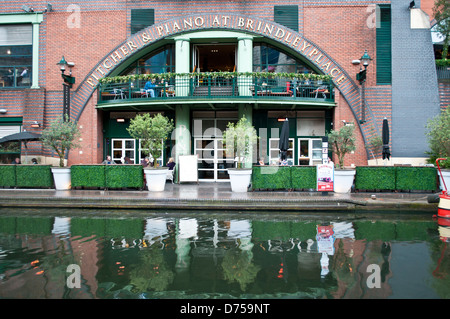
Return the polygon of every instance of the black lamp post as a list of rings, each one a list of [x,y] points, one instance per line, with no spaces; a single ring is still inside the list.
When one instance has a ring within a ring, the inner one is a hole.
[[[74,67],[74,63],[70,62],[67,62],[63,56],[61,60],[56,65],[60,65],[61,75],[64,81],[63,84],[63,91],[64,95],[63,100],[63,116],[64,120],[70,121],[70,90],[75,82],[75,77],[72,76],[72,67]],[[66,67],[70,68],[69,69],[69,75],[65,74]]]
[[[365,117],[365,88],[366,74],[367,68],[369,64],[372,59],[371,58],[368,54],[367,50],[365,50],[365,52],[361,58],[358,64],[362,64],[364,67],[364,71],[360,65],[360,70],[358,74],[357,72],[356,78],[359,82],[361,86],[361,118],[360,123],[362,124],[366,122]]]

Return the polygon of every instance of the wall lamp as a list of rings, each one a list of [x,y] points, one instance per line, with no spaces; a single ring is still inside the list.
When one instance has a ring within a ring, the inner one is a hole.
[[[124,123],[125,121],[125,119],[123,118],[118,118],[115,120],[119,123]]]
[[[0,114],[6,114],[7,112],[7,110],[5,109],[0,109]]]
[[[38,121],[33,121],[30,126],[33,128],[39,128],[40,127],[40,123],[36,122]]]
[[[33,12],[34,12],[34,9],[33,8],[26,5],[22,5],[22,10],[28,13]]]

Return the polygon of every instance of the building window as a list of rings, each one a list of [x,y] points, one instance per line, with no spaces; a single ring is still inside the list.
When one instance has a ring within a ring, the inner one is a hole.
[[[0,25],[0,87],[30,87],[32,83],[31,79],[33,55],[32,44],[32,24],[18,24],[16,25]]]
[[[376,62],[377,72],[377,85],[388,85],[392,83],[392,47],[391,42],[392,38],[391,25],[391,12],[390,5],[380,5],[379,15],[380,13],[379,21],[380,23],[376,30],[376,47],[377,45],[376,54],[377,58]]]
[[[298,14],[298,6],[294,5],[295,6],[274,6],[274,20],[275,22],[280,24],[295,31],[299,31]]]
[[[264,43],[255,43],[253,50],[253,72],[271,72],[278,73],[282,72],[293,73],[314,73],[311,68],[307,67],[303,62],[292,57],[272,46],[268,45]]]
[[[140,74],[163,73],[171,72],[175,72],[175,54],[174,45],[167,45],[162,48],[147,55],[132,63],[128,69],[122,75]]]
[[[153,25],[155,20],[154,11],[154,9],[131,9],[131,20],[130,29],[132,35],[149,26]]]

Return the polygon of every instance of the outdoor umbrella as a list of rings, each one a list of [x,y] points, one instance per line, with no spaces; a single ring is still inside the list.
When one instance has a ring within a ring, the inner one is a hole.
[[[281,160],[286,160],[287,158],[287,151],[289,147],[289,123],[287,117],[284,122],[281,130],[279,143],[279,147],[281,154]]]
[[[0,139],[0,143],[11,142],[16,141],[23,142],[25,147],[25,159],[27,156],[27,142],[39,140],[41,138],[41,134],[39,134],[23,131],[24,132],[15,133],[4,137]]]
[[[383,144],[382,151],[382,156],[383,160],[386,159],[390,160],[389,159],[391,154],[390,152],[389,145],[389,129],[387,117],[383,119],[382,130],[382,140]]]

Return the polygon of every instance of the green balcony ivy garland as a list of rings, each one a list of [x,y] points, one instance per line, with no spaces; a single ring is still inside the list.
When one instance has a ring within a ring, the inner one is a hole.
[[[149,80],[153,79],[158,80],[166,80],[177,77],[184,78],[192,78],[196,77],[207,78],[215,78],[220,77],[229,79],[238,77],[271,78],[273,79],[278,78],[288,79],[307,80],[314,80],[331,81],[331,75],[323,75],[308,73],[294,73],[282,72],[278,73],[268,72],[213,72],[191,73],[173,73],[169,72],[167,73],[137,74],[107,77],[99,79],[99,84],[118,83],[126,83],[132,81],[145,80]]]

